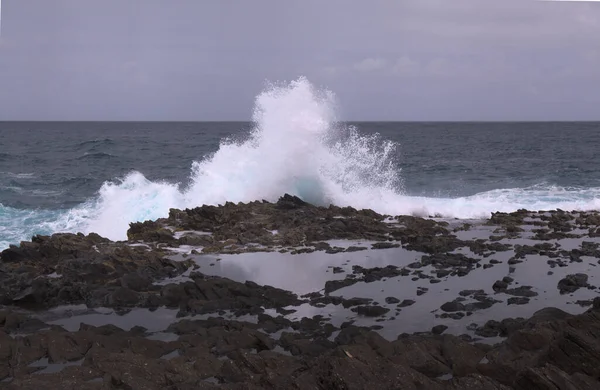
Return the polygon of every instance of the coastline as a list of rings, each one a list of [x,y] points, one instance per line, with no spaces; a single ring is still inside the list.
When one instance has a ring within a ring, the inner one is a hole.
[[[380,215],[370,210],[313,206],[286,194],[276,203],[256,202],[170,211],[169,218],[131,224],[127,241],[113,242],[94,234],[37,236],[0,254],[0,304],[0,382],[8,388],[166,388],[315,388],[540,389],[599,388],[600,305],[594,272],[600,258],[600,212],[520,211],[513,213],[496,213],[482,221]]]

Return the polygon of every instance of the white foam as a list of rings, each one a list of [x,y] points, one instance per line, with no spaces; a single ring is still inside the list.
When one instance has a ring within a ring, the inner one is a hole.
[[[317,91],[304,77],[285,85],[271,85],[257,97],[253,117],[256,125],[245,142],[223,140],[217,152],[203,160],[193,163],[189,185],[185,188],[174,184],[148,181],[140,172],[133,172],[117,182],[105,183],[100,190],[98,198],[68,212],[63,219],[51,223],[52,230],[94,232],[114,240],[125,239],[129,223],[166,217],[170,208],[183,208],[203,205],[264,199],[274,201],[285,193],[296,195],[310,202],[322,205],[336,204],[372,207],[377,200],[384,200],[384,194],[397,195],[400,182],[399,170],[393,161],[395,146],[392,142],[380,140],[377,135],[363,136],[355,129],[338,126],[336,121],[334,95],[328,91]],[[371,199],[364,205],[357,204],[360,199]]]
[[[0,172],[0,174],[3,174],[9,177],[15,178],[18,179],[30,179],[35,177],[35,173],[22,173],[4,172]]]
[[[276,200],[285,193],[296,195],[312,203],[326,206],[330,204],[359,208],[369,208],[381,213],[394,215],[407,214],[426,216],[436,215],[460,218],[483,218],[496,211],[514,211],[520,208],[535,210],[545,209],[588,210],[600,208],[600,188],[583,189],[556,187],[547,185],[525,188],[499,189],[461,198],[432,198],[403,195],[400,169],[394,161],[397,145],[376,135],[362,135],[356,128],[340,125],[335,114],[335,98],[331,91],[317,91],[304,77],[287,84],[271,85],[257,97],[253,117],[256,126],[245,141],[223,140],[216,153],[192,164],[189,185],[149,181],[140,172],[133,172],[121,179],[103,184],[96,199],[35,225],[35,229],[47,232],[69,231],[94,232],[114,240],[125,239],[129,223],[166,217],[170,208],[186,208],[209,204],[215,205],[230,201]]]

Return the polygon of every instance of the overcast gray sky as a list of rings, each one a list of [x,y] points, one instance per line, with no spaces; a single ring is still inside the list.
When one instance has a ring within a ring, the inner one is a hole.
[[[250,1],[158,0],[3,0],[0,42],[0,120],[250,120],[255,95],[264,87],[265,81],[290,80],[304,74],[312,83],[330,88],[338,97],[342,120],[600,120],[600,3],[464,0],[361,1],[355,0]]]

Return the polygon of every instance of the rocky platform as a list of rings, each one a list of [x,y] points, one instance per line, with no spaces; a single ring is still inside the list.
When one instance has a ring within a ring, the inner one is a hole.
[[[495,213],[488,220],[468,221],[381,215],[369,210],[313,206],[287,194],[276,203],[256,202],[170,211],[168,218],[131,224],[127,241],[112,242],[95,234],[59,234],[35,237],[0,253],[0,388],[39,389],[204,389],[600,389],[600,301],[596,285],[598,260],[600,256],[600,213],[572,211]]]

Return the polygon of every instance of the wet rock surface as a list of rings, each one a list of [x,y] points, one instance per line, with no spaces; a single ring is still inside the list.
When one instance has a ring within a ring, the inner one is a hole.
[[[139,327],[126,331],[114,326],[96,327],[82,324],[74,333],[52,325],[30,335],[14,335],[28,317],[8,310],[0,311],[0,374],[4,388],[48,389],[53,388],[205,388],[221,387],[234,389],[253,388],[376,388],[393,389],[397,388],[460,389],[470,382],[479,389],[546,389],[546,383],[556,377],[562,378],[567,387],[555,388],[598,388],[600,353],[600,303],[598,298],[590,310],[578,316],[565,316],[558,312],[546,312],[527,320],[522,319],[486,325],[489,330],[507,333],[508,339],[495,346],[468,342],[456,336],[444,334],[444,326],[435,327],[429,334],[401,335],[394,341],[384,339],[372,330],[350,325],[341,330],[333,340],[317,333],[323,325],[313,323],[297,324],[298,333],[282,333],[279,339],[264,331],[266,323],[275,319],[264,319],[258,324],[212,318],[205,320],[180,320],[166,329],[179,337],[174,341],[150,340],[145,329]]]
[[[560,280],[558,284],[558,288],[562,294],[575,292],[578,289],[584,287],[588,287],[588,275],[579,273],[577,274],[571,274]]]
[[[573,211],[496,213],[487,221],[464,223],[406,216],[383,216],[368,210],[313,206],[287,194],[276,203],[256,202],[170,211],[169,218],[132,224],[126,242],[112,242],[95,234],[59,234],[35,237],[0,253],[0,387],[10,389],[374,389],[600,389],[600,298],[595,297],[595,269],[600,257],[600,215]],[[285,278],[300,277],[291,272],[274,286],[209,273],[222,260],[213,256],[239,254],[241,263],[246,253],[273,252],[299,258],[316,253],[326,256],[370,256],[388,251],[398,258],[392,264],[351,264],[347,261],[323,265],[330,278],[318,290],[301,294],[286,290]],[[551,292],[568,300],[576,315],[551,306],[524,316],[515,315]],[[434,322],[413,333],[405,333],[398,325],[415,317]],[[518,269],[537,270],[552,280],[551,288],[541,287],[534,278],[525,279]],[[141,309],[151,320],[128,323]],[[198,259],[211,255],[210,265],[199,266]],[[481,315],[495,310],[506,315],[502,318]],[[461,332],[451,324],[456,321],[467,321]],[[394,337],[382,337],[383,330],[398,332]],[[359,240],[350,245],[335,240]],[[553,266],[557,275],[545,273]],[[422,304],[436,305],[423,311]]]

